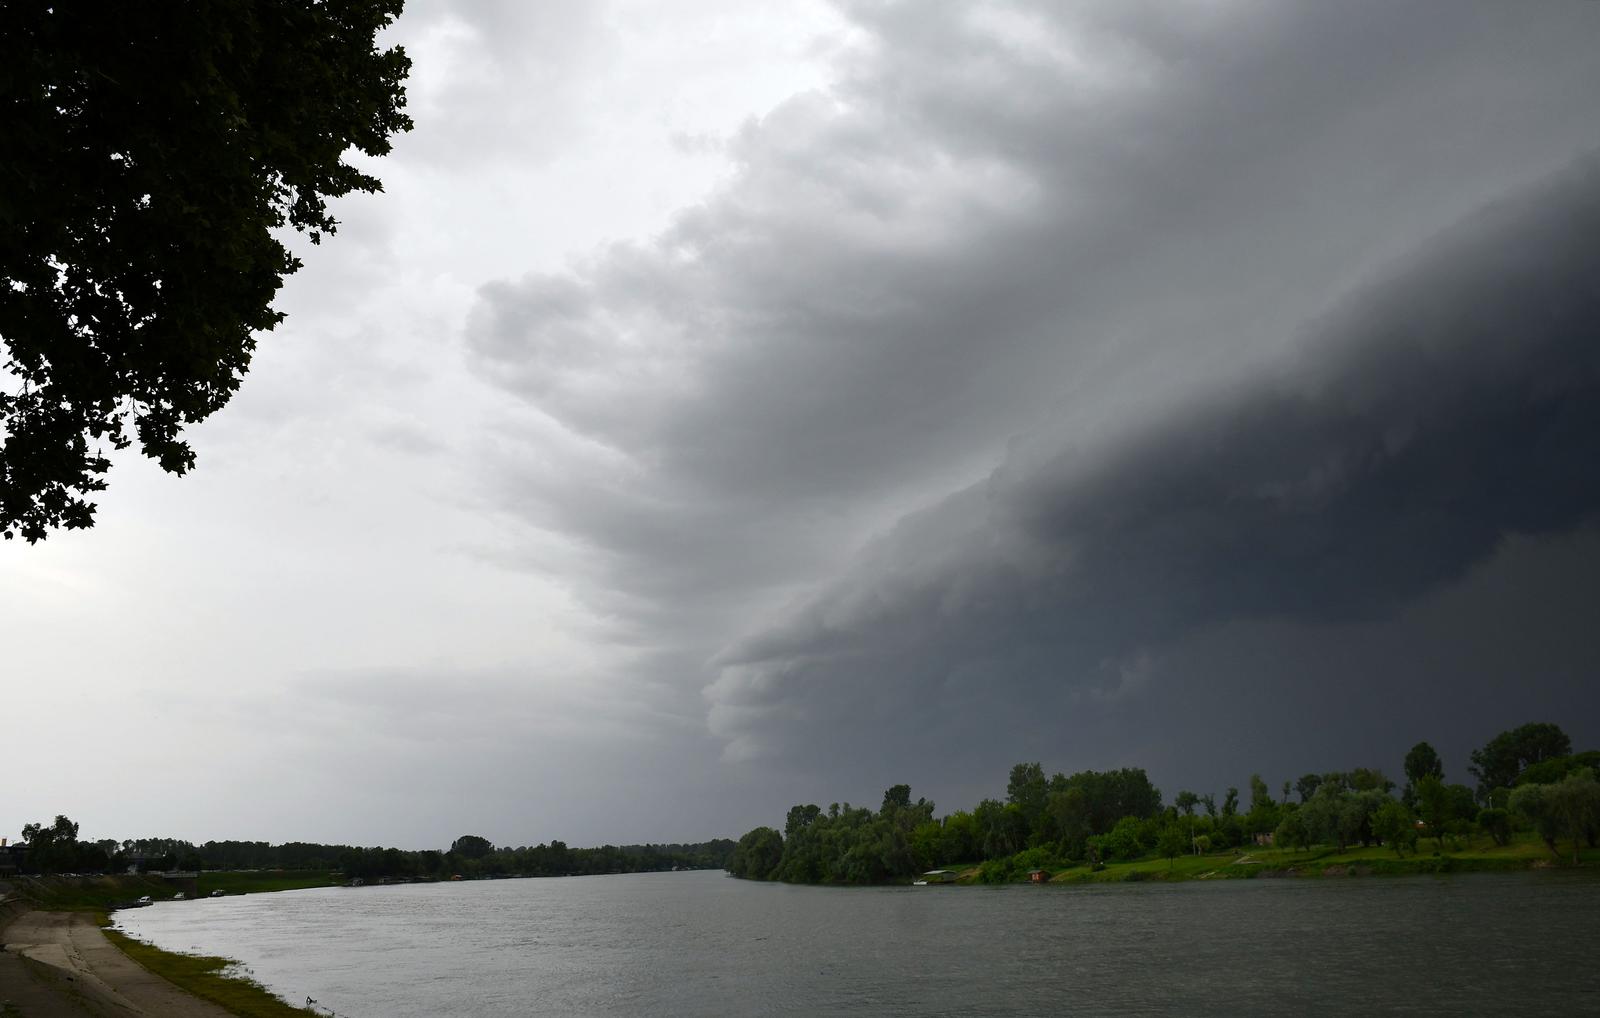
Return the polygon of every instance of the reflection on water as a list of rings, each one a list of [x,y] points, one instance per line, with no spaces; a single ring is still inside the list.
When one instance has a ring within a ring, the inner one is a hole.
[[[741,1014],[781,1011],[805,1014],[1333,1014],[1600,1013],[1592,940],[1600,904],[1600,877],[1554,872],[1426,878],[1304,879],[1125,885],[837,889],[754,884],[702,872],[314,890],[170,903],[117,915],[118,926],[163,948],[237,957],[260,982],[294,1002],[309,996],[355,1018],[416,1018],[442,1016]]]

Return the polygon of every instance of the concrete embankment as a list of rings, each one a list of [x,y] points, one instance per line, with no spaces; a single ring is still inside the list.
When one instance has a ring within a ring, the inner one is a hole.
[[[9,1014],[35,1018],[229,1018],[227,1011],[182,991],[133,962],[106,938],[92,912],[41,912],[19,898],[0,899],[0,1007],[10,1006]]]

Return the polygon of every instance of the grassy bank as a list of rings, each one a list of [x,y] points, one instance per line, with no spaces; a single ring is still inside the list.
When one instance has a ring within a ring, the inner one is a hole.
[[[270,892],[336,886],[343,882],[339,874],[333,871],[317,870],[253,870],[249,871],[209,871],[201,873],[197,882],[199,896],[207,896],[217,889],[229,894]]]
[[[1375,875],[1412,875],[1477,872],[1504,872],[1572,866],[1569,845],[1558,861],[1537,837],[1522,834],[1503,847],[1485,840],[1436,853],[1432,841],[1425,841],[1403,859],[1384,846],[1354,847],[1341,852],[1334,846],[1319,846],[1303,851],[1269,848],[1197,856],[1186,855],[1170,860],[1154,857],[1109,864],[1097,871],[1083,865],[1048,870],[1051,883],[1132,882],[1145,880],[1246,879],[1265,877],[1297,877],[1324,878]],[[1600,865],[1600,849],[1585,849],[1579,857],[1584,865]],[[962,873],[962,883],[977,882],[977,869],[968,869]]]
[[[203,872],[197,879],[181,878],[171,881],[153,875],[128,875],[22,878],[13,881],[14,890],[32,907],[54,911],[76,911],[98,913],[102,927],[108,927],[107,911],[147,895],[156,900],[169,900],[178,892],[202,898],[219,889],[226,895],[268,892],[338,885],[338,875],[329,871],[240,871],[236,872]],[[240,1018],[284,1018],[315,1013],[286,1003],[251,980],[228,972],[234,964],[230,959],[174,954],[128,937],[113,929],[105,928],[105,936],[136,963],[187,992],[214,1003]],[[203,901],[192,907],[204,908]]]
[[[209,1001],[242,1018],[298,1018],[315,1013],[308,1009],[289,1005],[250,979],[225,973],[235,964],[230,959],[170,953],[126,936],[112,929],[106,929],[105,934],[114,944],[139,965],[195,996]]]
[[[202,872],[198,878],[175,878],[170,880],[154,875],[57,876],[16,878],[13,882],[17,892],[35,907],[48,910],[105,911],[147,896],[159,901],[170,899],[180,891],[188,897],[206,897],[219,890],[226,894],[258,893],[335,886],[342,882],[337,873],[325,870],[309,871],[258,870]]]
[[[160,900],[170,898],[181,888],[158,877],[141,875],[110,875],[100,876],[63,877],[59,876],[13,878],[15,892],[36,908],[53,911],[106,911],[120,904],[146,896]]]

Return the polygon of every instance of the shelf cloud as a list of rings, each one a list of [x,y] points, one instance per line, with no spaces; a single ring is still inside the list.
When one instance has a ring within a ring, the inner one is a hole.
[[[1106,716],[1150,718],[1187,645],[1229,625],[1382,626],[1507,552],[1508,541],[1576,533],[1596,511],[1595,424],[1596,143],[1588,110],[1600,18],[1576,4],[1531,20],[1498,4],[1214,4],[841,5],[854,33],[832,88],[796,95],[733,137],[734,175],[654,239],[602,248],[569,269],[485,284],[466,328],[472,369],[517,402],[487,473],[494,500],[525,526],[581,548],[578,592],[638,654],[631,664],[679,689],[702,686],[709,731],[736,766],[862,773],[921,769],[946,738],[987,768],[1021,748],[1089,767],[1126,750],[1094,742]],[[1182,743],[1179,729],[1140,745]]]

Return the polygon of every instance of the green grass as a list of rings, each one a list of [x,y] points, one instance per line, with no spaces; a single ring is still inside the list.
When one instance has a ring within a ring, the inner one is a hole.
[[[1200,856],[1184,855],[1171,861],[1156,856],[1109,864],[1095,872],[1084,864],[1052,872],[1052,882],[1068,883],[1158,881],[1205,879],[1245,879],[1263,876],[1332,877],[1354,875],[1410,875],[1459,872],[1502,872],[1571,865],[1571,844],[1563,844],[1561,860],[1557,860],[1537,837],[1525,833],[1502,847],[1481,836],[1452,847],[1448,838],[1444,849],[1436,854],[1434,840],[1426,839],[1402,859],[1389,848],[1355,846],[1340,853],[1335,846],[1317,846],[1305,851],[1270,848],[1254,848]],[[1600,864],[1600,849],[1584,849],[1579,857],[1584,865]],[[963,875],[963,882],[970,882],[976,875]]]
[[[135,962],[193,995],[204,998],[243,1018],[281,1018],[315,1013],[288,1005],[249,979],[225,973],[234,963],[227,959],[174,954],[130,938],[117,931],[106,928],[106,936]],[[52,877],[16,880],[14,887],[35,907],[55,911],[86,911],[100,913],[102,927],[106,925],[105,913],[112,908],[147,895],[157,900],[170,900],[181,886],[150,875],[118,875],[94,877]],[[241,871],[202,873],[198,879],[198,896],[206,896],[216,889],[228,894],[253,893],[331,886],[340,882],[336,874],[328,871]],[[0,1010],[0,1018],[14,1018],[14,1010]]]
[[[148,895],[157,901],[168,900],[181,890],[190,897],[207,897],[216,889],[228,894],[257,893],[320,887],[337,886],[341,881],[337,873],[325,870],[305,871],[261,870],[203,872],[193,886],[186,879],[171,883],[158,877],[142,875],[126,875],[26,878],[16,881],[17,890],[36,907],[54,911],[83,911],[106,910]]]
[[[15,889],[35,907],[53,911],[103,911],[117,905],[147,895],[157,899],[170,899],[177,889],[165,881],[153,877],[123,876],[20,878],[14,882]]]
[[[203,898],[215,890],[222,890],[225,894],[256,893],[335,886],[342,883],[340,876],[332,871],[259,870],[255,871],[204,871],[198,879],[198,894]]]
[[[235,963],[225,958],[187,955],[168,952],[128,937],[108,928],[105,935],[130,958],[149,971],[195,996],[211,1001],[240,1018],[298,1018],[315,1013],[305,1008],[291,1006],[248,978],[224,974]]]

